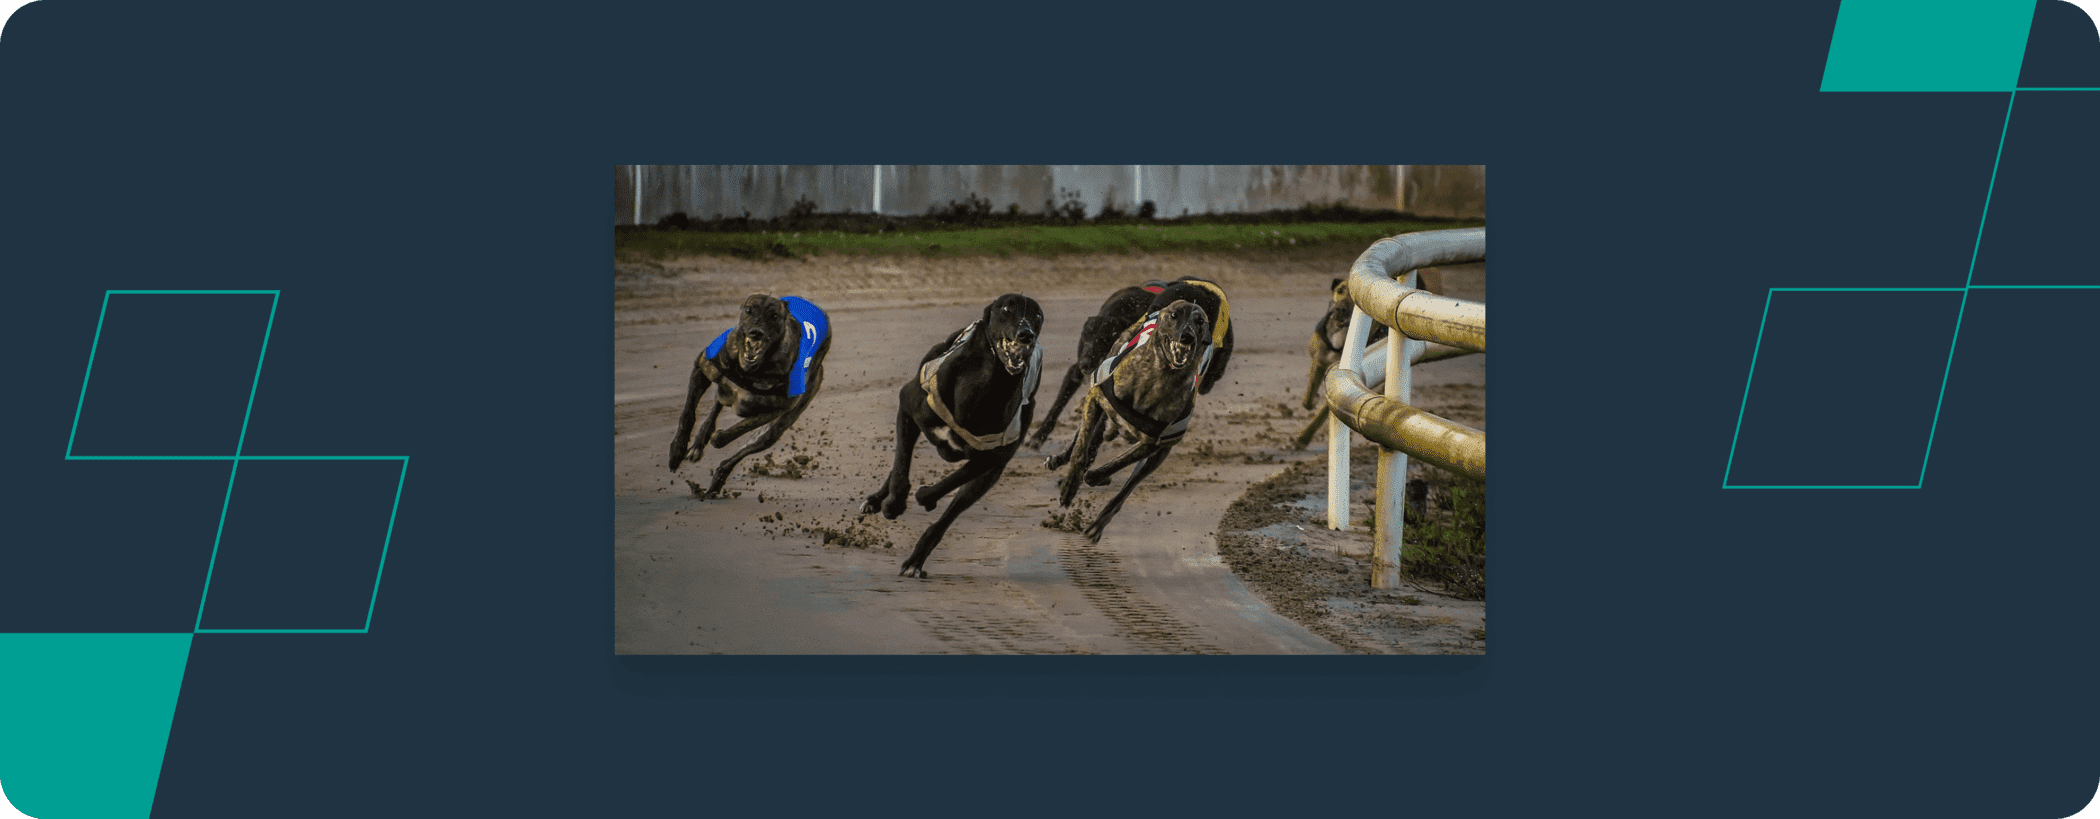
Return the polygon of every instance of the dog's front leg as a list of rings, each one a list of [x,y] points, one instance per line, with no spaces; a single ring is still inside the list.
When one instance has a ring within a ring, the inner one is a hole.
[[[1106,416],[1112,415],[1112,411],[1098,400],[1090,400],[1083,414],[1082,425],[1072,447],[1062,456],[1070,460],[1070,469],[1061,481],[1059,502],[1061,507],[1070,507],[1084,474],[1093,461],[1101,443],[1103,427]]]
[[[1103,509],[1092,524],[1084,532],[1090,542],[1098,543],[1107,524],[1117,513],[1136,485],[1153,473],[1172,450],[1173,445],[1163,445],[1149,456],[1139,460],[1122,488]]]
[[[705,447],[718,421],[720,414],[726,405],[718,401],[713,406],[701,427],[693,436],[690,447],[687,452],[687,460],[697,464],[701,458]]]
[[[1308,345],[1311,362],[1310,374],[1305,396],[1303,400],[1303,408],[1307,410],[1314,409],[1321,395],[1320,385],[1328,366],[1324,359],[1327,349],[1324,338],[1316,331]]]
[[[688,445],[696,417],[698,404],[710,387],[712,382],[705,373],[704,359],[695,363],[689,378],[688,394],[680,412],[678,427],[670,447],[669,467],[674,473],[686,459],[698,460],[698,449],[689,450]],[[709,427],[713,425],[714,414],[710,414]],[[721,405],[717,404],[713,413],[719,413]]]
[[[1308,425],[1304,427],[1294,440],[1294,449],[1304,450],[1325,425],[1330,413],[1330,407],[1322,406],[1315,414]]]
[[[904,512],[906,501],[906,490],[914,448],[920,433],[919,427],[902,404],[908,397],[900,401],[896,428],[896,440],[892,470],[875,492],[867,496],[861,514],[867,514],[880,510],[885,518],[894,520]]]
[[[929,575],[923,568],[924,562],[943,537],[953,520],[980,499],[999,480],[1013,450],[994,450],[977,454],[939,483],[944,485],[954,482],[961,485],[961,489],[935,522],[926,529],[916,543],[912,553],[900,567],[900,576],[923,578]]]

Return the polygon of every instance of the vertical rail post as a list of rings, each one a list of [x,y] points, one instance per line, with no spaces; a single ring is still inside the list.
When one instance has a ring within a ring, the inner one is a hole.
[[[874,165],[872,213],[879,216],[881,212],[881,207],[882,165]]]
[[[1408,457],[1405,452],[1381,446],[1379,452],[1374,520],[1373,588],[1394,589],[1400,586],[1402,541],[1404,533],[1405,503]],[[1411,371],[1416,346],[1423,343],[1407,338],[1399,329],[1390,329],[1387,342],[1388,354],[1385,358],[1386,396],[1404,404],[1411,403]],[[1410,269],[1400,280],[1409,289],[1418,286],[1418,272]]]
[[[1352,430],[1342,422],[1340,413],[1331,412],[1328,433],[1328,528],[1339,531],[1349,531],[1350,449]],[[1359,307],[1353,311],[1348,334],[1335,369],[1346,369],[1356,373],[1362,371],[1372,319]]]
[[[634,203],[633,224],[638,226],[642,224],[641,211],[642,194],[641,189],[641,165],[632,165],[633,171]]]

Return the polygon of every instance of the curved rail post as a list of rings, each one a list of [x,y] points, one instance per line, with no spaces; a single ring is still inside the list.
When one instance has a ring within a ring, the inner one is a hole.
[[[1356,306],[1340,362],[1327,374],[1322,388],[1332,413],[1329,440],[1329,527],[1346,531],[1348,506],[1348,430],[1352,429],[1381,444],[1375,517],[1374,587],[1391,588],[1398,586],[1407,458],[1411,454],[1444,469],[1485,480],[1485,433],[1411,407],[1411,363],[1425,353],[1427,340],[1472,352],[1485,352],[1485,306],[1415,289],[1416,268],[1485,260],[1485,228],[1405,234],[1376,242],[1352,264],[1348,287]],[[1385,355],[1385,396],[1370,392],[1362,373],[1371,320],[1387,325],[1402,342],[1401,353]]]

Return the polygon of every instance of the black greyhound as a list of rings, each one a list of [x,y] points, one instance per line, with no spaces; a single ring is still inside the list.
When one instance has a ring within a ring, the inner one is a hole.
[[[669,467],[674,473],[686,459],[697,463],[707,443],[718,449],[759,426],[771,424],[761,436],[714,467],[710,486],[701,497],[718,497],[728,477],[742,459],[773,446],[804,411],[823,385],[823,362],[831,342],[827,316],[812,303],[794,296],[779,298],[754,293],[743,302],[737,327],[725,332],[697,357],[690,376],[688,392],[670,448]],[[692,433],[698,405],[711,385],[719,385],[715,402],[698,434]],[[743,420],[716,433],[719,414],[729,407]]]
[[[912,456],[918,438],[923,437],[944,461],[964,463],[934,485],[918,487],[913,498],[930,512],[942,497],[960,488],[951,504],[924,532],[900,568],[900,576],[926,578],[924,563],[956,517],[980,499],[1001,477],[1005,467],[1020,446],[1033,412],[1033,400],[1041,371],[1041,352],[1036,342],[1045,317],[1037,301],[1018,294],[1006,294],[987,305],[980,320],[962,328],[928,351],[901,389],[893,467],[883,484],[865,499],[862,515],[880,510],[886,519],[895,519],[904,511]]]
[[[1115,356],[1103,362],[1095,377],[1095,386],[1082,405],[1079,427],[1071,447],[1046,459],[1045,466],[1052,471],[1070,463],[1070,470],[1060,483],[1059,506],[1070,507],[1082,479],[1089,486],[1105,486],[1116,471],[1135,465],[1124,485],[1083,533],[1095,543],[1137,484],[1156,470],[1183,436],[1191,417],[1199,383],[1209,376],[1202,361],[1211,354],[1213,330],[1205,310],[1189,301],[1177,300],[1126,329],[1117,339]],[[1106,464],[1090,469],[1102,442],[1105,420],[1113,413],[1138,432],[1138,441]]]
[[[1163,292],[1168,282],[1153,280],[1139,286],[1127,287],[1117,291],[1104,302],[1095,316],[1087,318],[1079,338],[1076,361],[1067,371],[1056,398],[1043,415],[1042,421],[1027,443],[1030,448],[1040,450],[1055,427],[1068,401],[1084,385],[1109,352],[1119,333],[1150,311],[1154,296]]]

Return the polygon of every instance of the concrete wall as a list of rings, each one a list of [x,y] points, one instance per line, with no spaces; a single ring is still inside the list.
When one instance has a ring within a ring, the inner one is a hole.
[[[1299,165],[615,165],[614,224],[634,224],[637,203],[643,225],[678,211],[696,219],[743,215],[766,219],[784,214],[805,195],[822,211],[918,215],[974,194],[990,201],[996,211],[1017,205],[1023,212],[1043,212],[1046,199],[1062,205],[1072,191],[1092,216],[1107,202],[1133,214],[1144,200],[1154,201],[1159,216],[1293,208],[1312,203],[1342,203],[1365,208],[1394,208],[1438,216],[1484,216],[1485,205],[1484,166]],[[640,179],[639,203],[634,189],[637,166]]]

